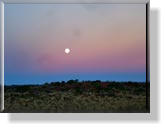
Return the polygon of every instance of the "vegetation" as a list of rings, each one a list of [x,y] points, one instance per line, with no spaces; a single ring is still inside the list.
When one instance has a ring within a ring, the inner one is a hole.
[[[80,82],[77,80],[70,80],[66,82],[58,82],[46,83],[42,85],[25,85],[19,86],[15,85],[9,86],[5,86],[5,108],[4,112],[62,112],[90,112],[92,113],[99,112],[148,112],[146,109],[146,83],[122,82],[101,82],[100,80],[94,81],[84,81]]]

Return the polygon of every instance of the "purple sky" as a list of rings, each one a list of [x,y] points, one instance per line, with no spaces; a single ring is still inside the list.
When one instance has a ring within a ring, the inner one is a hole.
[[[146,81],[146,4],[5,4],[5,84],[14,84],[41,83],[53,81],[59,81],[72,79],[87,80],[94,80],[98,79],[104,81],[108,80],[113,81]],[[68,54],[64,53],[65,48],[70,48],[71,52]]]

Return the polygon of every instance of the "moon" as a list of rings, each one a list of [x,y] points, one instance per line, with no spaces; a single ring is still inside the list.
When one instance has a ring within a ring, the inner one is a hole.
[[[68,48],[66,48],[65,51],[66,54],[69,54],[70,53],[70,49]]]

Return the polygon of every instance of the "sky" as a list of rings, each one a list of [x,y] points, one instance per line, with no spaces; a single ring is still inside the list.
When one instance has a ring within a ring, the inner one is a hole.
[[[117,81],[138,81],[142,82],[146,81],[146,4],[5,4],[5,81],[5,85],[16,84],[41,84],[46,82],[59,81],[66,81],[71,79],[88,80]],[[66,47],[70,49],[70,53],[66,54],[65,51]]]

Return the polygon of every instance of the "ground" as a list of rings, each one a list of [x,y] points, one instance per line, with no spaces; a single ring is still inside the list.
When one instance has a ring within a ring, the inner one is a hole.
[[[84,112],[91,113],[114,112],[118,113],[125,112],[133,113],[131,112],[149,112],[149,109],[147,109],[147,96],[146,92],[147,88],[147,83],[129,82],[102,82],[98,80],[96,81],[84,81],[80,82],[77,80],[71,80],[67,82],[61,81],[63,82],[58,82],[46,83],[42,85],[25,85],[19,86],[15,85],[9,86],[5,86],[5,108],[4,112],[55,112],[62,113],[74,112],[86,113]]]

